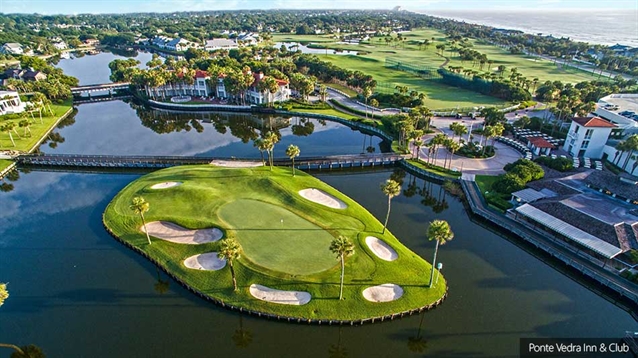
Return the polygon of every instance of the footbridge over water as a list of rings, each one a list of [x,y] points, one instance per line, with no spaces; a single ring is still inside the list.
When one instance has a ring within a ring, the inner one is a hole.
[[[134,169],[143,168],[164,168],[183,165],[209,164],[215,160],[230,162],[260,164],[262,160],[256,159],[240,159],[234,158],[230,160],[226,158],[175,156],[121,156],[91,155],[56,154],[30,154],[16,157],[17,162],[22,165],[46,167],[111,168],[130,168]],[[299,169],[321,169],[371,167],[392,165],[404,159],[401,155],[389,153],[387,154],[368,154],[310,157],[300,157],[295,159],[295,167]],[[278,158],[273,161],[275,165],[291,166],[291,160]]]
[[[110,94],[117,90],[128,90],[131,82],[116,82],[114,83],[95,84],[73,87],[71,87],[71,93],[75,96],[80,96],[86,94],[90,97],[91,93],[96,92],[107,92]]]

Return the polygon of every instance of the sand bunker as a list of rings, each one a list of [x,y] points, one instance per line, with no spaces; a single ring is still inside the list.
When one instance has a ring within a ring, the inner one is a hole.
[[[223,235],[222,231],[216,228],[195,230],[187,229],[171,222],[159,221],[146,223],[149,235],[165,240],[176,243],[185,244],[200,244],[212,242],[219,240]],[[142,226],[141,231],[144,232],[144,227]]]
[[[397,259],[398,255],[394,249],[390,247],[387,243],[373,236],[369,236],[365,238],[366,243],[373,253],[381,259],[387,261],[393,261]]]
[[[332,208],[339,209],[344,209],[348,206],[342,201],[327,193],[323,191],[318,189],[311,188],[309,189],[304,189],[299,191],[299,195],[300,195],[306,199],[325,206]]]
[[[223,167],[238,168],[254,167],[258,167],[263,165],[262,162],[252,161],[233,161],[219,160],[215,160],[211,162],[210,163],[210,164]]]
[[[387,283],[381,285],[370,287],[365,289],[362,293],[365,299],[372,302],[388,302],[393,301],[399,298],[403,295],[403,289],[399,286],[395,284]]]
[[[301,291],[283,291],[274,289],[256,284],[252,284],[249,289],[252,296],[258,299],[272,303],[294,305],[303,305],[309,302],[311,298],[310,293]]]
[[[164,189],[178,186],[182,184],[181,182],[176,182],[170,181],[172,182],[167,182],[159,183],[155,184],[150,187],[152,189]]]
[[[187,268],[199,270],[204,270],[215,271],[224,268],[226,264],[226,260],[218,258],[217,252],[209,252],[211,253],[206,253],[192,256],[184,260],[184,264]]]

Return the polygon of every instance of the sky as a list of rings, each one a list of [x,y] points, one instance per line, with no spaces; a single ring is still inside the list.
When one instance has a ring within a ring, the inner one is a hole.
[[[385,0],[233,0],[83,0],[0,0],[0,13],[76,14],[83,13],[115,13],[148,12],[202,11],[211,10],[266,9],[390,9],[398,4],[408,10],[416,11],[441,10],[469,10],[486,11],[503,9],[508,10],[516,9],[525,10],[567,10],[604,8],[617,9],[630,9],[635,11],[638,7],[638,0],[618,0],[603,2],[596,0],[397,0],[390,2]]]

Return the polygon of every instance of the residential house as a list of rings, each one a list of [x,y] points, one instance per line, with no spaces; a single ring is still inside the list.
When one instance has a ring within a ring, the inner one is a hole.
[[[21,101],[18,92],[12,91],[0,91],[0,115],[19,113],[23,112],[25,109],[25,103]]]
[[[12,78],[15,79],[27,81],[37,81],[44,80],[48,77],[46,74],[40,71],[36,71],[31,68],[27,69],[22,69],[18,68],[16,69],[8,69],[4,71],[3,76],[6,79]]]
[[[239,33],[236,38],[237,42],[242,44],[246,46],[250,46],[255,45],[259,43],[259,39],[257,34],[250,32],[246,33]]]
[[[227,39],[221,38],[216,38],[218,39],[207,40],[205,45],[204,47],[206,51],[212,51],[222,49],[226,49],[228,50],[233,49],[237,49],[238,45],[236,41],[234,40]]]
[[[60,42],[54,42],[52,43],[53,47],[54,47],[59,50],[64,50],[68,48],[67,44],[63,41],[58,41]]]
[[[195,47],[190,42],[184,39],[180,38],[177,38],[172,40],[165,44],[165,48],[172,51],[177,51],[182,52],[187,50],[191,47]]]
[[[263,104],[272,102],[276,102],[287,101],[290,97],[290,93],[289,84],[287,81],[276,79],[275,80],[278,86],[278,90],[273,94],[268,91],[259,92],[258,88],[258,84],[265,78],[264,74],[260,72],[260,73],[253,73],[254,81],[251,85],[246,92],[246,99],[249,103],[256,104]]]
[[[602,157],[604,148],[613,128],[616,128],[616,125],[599,117],[579,117],[573,119],[563,149],[571,155],[575,157],[588,157],[598,159]]]
[[[99,45],[99,40],[95,39],[87,39],[83,42],[88,46],[95,46]]]
[[[22,45],[18,43],[5,43],[0,49],[0,53],[5,54],[20,55],[24,54],[24,51]]]

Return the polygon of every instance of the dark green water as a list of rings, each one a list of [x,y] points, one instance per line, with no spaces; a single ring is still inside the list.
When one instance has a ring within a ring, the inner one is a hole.
[[[43,348],[48,357],[330,357],[345,349],[348,357],[474,356],[483,357],[518,356],[519,337],[619,337],[638,326],[630,315],[502,237],[472,222],[459,202],[441,192],[438,185],[416,180],[417,192],[412,198],[402,194],[393,200],[389,229],[407,246],[429,261],[435,246],[424,238],[428,223],[434,219],[446,219],[457,236],[440,249],[438,260],[444,264],[443,272],[450,285],[449,298],[438,308],[419,316],[360,327],[311,326],[273,322],[232,313],[199,299],[170,280],[167,293],[158,293],[158,280],[167,280],[154,266],[110,237],[101,226],[101,215],[109,200],[138,175],[40,172],[22,173],[12,192],[0,193],[0,282],[9,282],[10,297],[0,309],[0,341],[23,345],[33,343]],[[45,152],[107,154],[259,156],[250,142],[243,144],[227,126],[227,134],[220,133],[212,123],[202,123],[204,131],[186,130],[182,119],[159,123],[158,127],[166,129],[170,122],[182,131],[159,134],[143,124],[135,110],[123,101],[80,106],[78,114],[54,135],[57,147],[42,146]],[[278,146],[281,151],[289,141],[300,145],[303,155],[362,152],[365,136],[329,122],[322,131],[319,122],[310,136],[292,135],[292,128],[282,128],[283,140]],[[316,174],[319,178],[345,193],[383,220],[387,202],[378,187],[392,172]],[[233,122],[255,123],[255,119],[234,119]],[[255,127],[241,125],[236,134]],[[0,357],[9,356],[9,350],[0,350]],[[373,138],[372,145],[378,151],[378,140]],[[407,176],[403,189],[411,182]]]
[[[189,356],[296,357],[301,356],[326,357],[339,340],[339,328],[277,323],[232,313],[199,299],[173,282],[168,292],[161,294],[154,289],[159,276],[154,266],[107,235],[101,225],[101,215],[106,205],[117,192],[137,176],[129,175],[33,172],[21,175],[13,191],[0,195],[0,277],[9,283],[11,296],[0,310],[0,341],[22,344],[34,343],[44,348],[49,357],[174,357]],[[443,271],[450,284],[450,297],[438,308],[424,314],[421,335],[427,346],[422,353],[437,356],[512,356],[518,354],[518,337],[619,337],[626,329],[636,329],[636,323],[628,314],[504,239],[470,221],[461,204],[446,196],[447,208],[435,215],[432,207],[421,204],[424,197],[418,194],[412,197],[399,196],[394,201],[389,227],[407,246],[429,261],[435,246],[424,239],[427,223],[435,218],[448,219],[457,237],[440,249],[439,259],[444,265]],[[341,331],[341,344],[352,357],[384,357],[413,356],[408,344],[410,338],[417,336],[421,317],[415,316],[395,321],[360,327],[344,327]],[[391,172],[317,175],[322,179],[361,203],[380,219],[385,214],[385,199],[377,187]],[[253,337],[246,347],[238,347],[233,337],[241,325]],[[435,200],[439,195],[439,186],[428,183],[428,188]],[[437,211],[446,206],[439,203]]]

